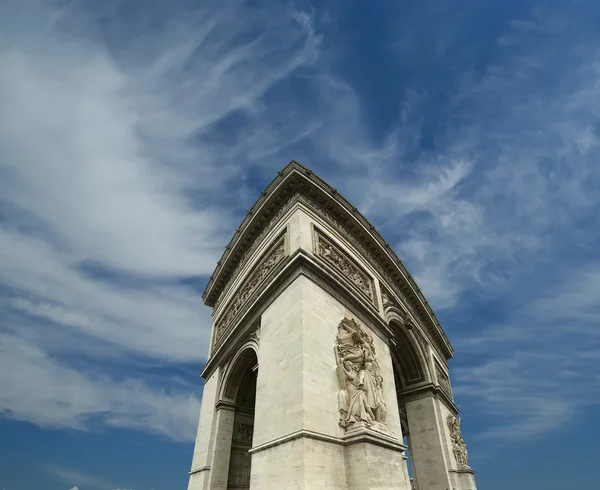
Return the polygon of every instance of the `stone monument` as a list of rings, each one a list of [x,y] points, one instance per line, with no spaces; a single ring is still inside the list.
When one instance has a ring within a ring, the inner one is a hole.
[[[330,489],[476,490],[446,365],[454,352],[435,315],[410,274],[374,227],[337,191],[296,161],[285,167],[254,204],[232,238],[205,289],[202,300],[213,310],[213,327],[208,360],[202,373],[204,390],[188,490],[261,490]],[[407,455],[411,455],[412,479],[408,472]]]

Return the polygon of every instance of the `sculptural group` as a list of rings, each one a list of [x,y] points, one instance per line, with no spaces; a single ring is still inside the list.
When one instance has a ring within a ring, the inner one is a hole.
[[[337,363],[337,370],[341,388],[338,395],[339,413],[339,425],[347,429],[357,426],[367,427],[385,430],[385,426],[387,410],[383,395],[383,381],[377,361],[372,337],[363,331],[354,319],[344,318],[339,324],[335,352]]]
[[[460,430],[460,419],[451,414],[449,414],[447,419],[451,437],[453,450],[453,451],[458,466],[468,466],[468,451]]]

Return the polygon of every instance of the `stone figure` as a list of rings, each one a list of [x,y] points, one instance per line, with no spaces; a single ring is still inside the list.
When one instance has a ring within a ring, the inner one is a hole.
[[[449,413],[447,420],[451,438],[453,452],[458,466],[468,466],[468,451],[460,430],[460,419]]]
[[[338,395],[338,400],[340,416],[339,425],[345,428],[349,428],[358,424],[367,427],[375,426],[380,429],[385,430],[385,425],[387,410],[383,395],[383,378],[379,373],[372,337],[367,334],[360,328],[355,320],[344,318],[338,326],[337,344],[335,350],[338,367],[338,372],[341,388]]]
[[[338,373],[340,381],[342,387],[338,394],[338,403],[340,416],[339,423],[340,426],[345,427],[347,418],[350,396],[349,390],[352,390],[349,385],[353,382],[356,375],[354,372],[352,363],[349,361],[345,361],[341,364],[338,364]]]
[[[364,358],[364,354],[362,346],[358,345],[358,337],[360,329],[354,320],[343,319],[338,326],[338,333],[337,337],[338,345],[338,350],[340,357],[343,362],[347,361],[356,362],[362,362]]]
[[[383,387],[382,389],[383,378],[380,376],[376,376],[376,387],[378,398],[378,404],[375,412],[376,420],[384,425],[386,423],[387,409],[383,396]]]

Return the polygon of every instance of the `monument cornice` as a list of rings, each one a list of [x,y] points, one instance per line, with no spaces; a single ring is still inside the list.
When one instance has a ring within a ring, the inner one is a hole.
[[[447,359],[453,357],[453,349],[433,311],[415,281],[390,246],[361,213],[334,188],[329,185],[310,170],[293,160],[285,167],[261,194],[236,231],[219,262],[204,291],[202,297],[205,304],[213,308],[223,292],[236,276],[252,246],[276,217],[287,210],[284,205],[297,195],[305,197],[331,219],[338,221],[362,246],[374,259],[381,270],[392,279],[390,285],[408,304],[416,313],[432,340]]]

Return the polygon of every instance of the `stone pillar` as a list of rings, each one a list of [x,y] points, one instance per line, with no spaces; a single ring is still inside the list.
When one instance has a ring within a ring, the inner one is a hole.
[[[424,397],[410,401],[405,400],[406,413],[410,430],[411,442],[412,466],[414,476],[420,490],[447,490],[455,488],[449,473],[450,468],[446,450],[447,442],[443,440],[444,434],[439,429],[440,423],[440,402],[431,393],[427,393]]]
[[[437,396],[433,388],[427,388],[418,393],[406,395],[406,411],[411,439],[411,458],[413,471],[419,490],[476,490],[473,472],[470,467],[458,460],[455,451],[459,451],[458,458],[462,456],[456,445],[455,437],[451,432],[452,425],[449,420],[457,420],[454,414],[440,398],[442,395]]]
[[[474,473],[472,469],[468,468],[463,468],[456,470],[450,470],[457,475],[460,483],[460,487],[456,487],[462,490],[477,490],[474,478]]]
[[[212,456],[207,488],[211,490],[227,490],[228,475],[235,415],[235,405],[222,401],[217,403],[215,417],[215,434],[212,452]]]
[[[217,398],[217,381],[220,375],[220,371],[218,368],[204,383],[203,394],[197,434],[194,450],[190,475],[188,490],[204,490],[207,486],[208,478],[209,480],[213,440],[213,420]]]
[[[336,349],[340,320],[356,316],[328,292],[307,277],[300,276],[270,305],[261,318],[260,363],[257,387],[255,428],[252,455],[251,490],[265,490],[330,488],[360,490],[410,490],[410,486],[404,453],[398,408],[395,391],[391,356],[386,342],[366,325],[360,326],[373,337],[378,367],[383,379],[382,389],[387,408],[387,421],[383,430],[358,426],[349,431],[340,425],[340,408],[337,400],[341,389]]]

